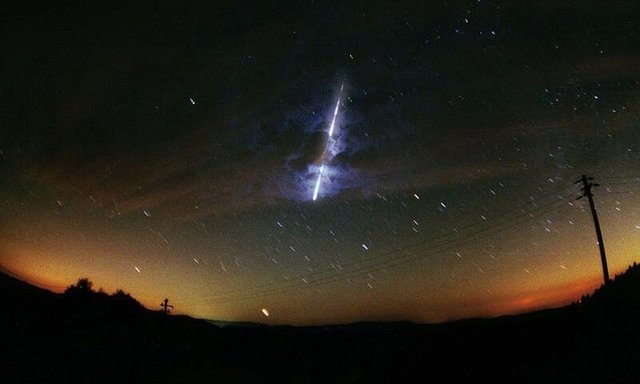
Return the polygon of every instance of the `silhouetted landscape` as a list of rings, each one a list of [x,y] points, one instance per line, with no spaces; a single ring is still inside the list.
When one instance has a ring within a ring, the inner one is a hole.
[[[638,382],[640,378],[640,333],[638,328],[640,317],[640,267],[634,263],[628,270],[594,292],[565,307],[491,319],[474,319],[436,324],[415,324],[407,322],[371,323],[309,327],[229,325],[221,327],[206,320],[146,309],[127,293],[119,291],[111,295],[93,290],[89,279],[81,279],[62,294],[56,294],[3,274],[0,278],[3,309],[0,332],[5,355],[2,361],[3,382],[225,382],[279,383],[286,382],[405,382],[466,379],[506,382],[592,382],[599,378],[609,382]]]

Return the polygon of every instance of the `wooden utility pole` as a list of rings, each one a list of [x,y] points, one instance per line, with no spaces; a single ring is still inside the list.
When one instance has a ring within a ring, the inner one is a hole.
[[[604,243],[598,218],[593,198],[592,187],[600,185],[592,182],[593,178],[583,175],[581,179],[574,184],[582,183],[582,190],[583,194],[577,198],[587,197],[588,199],[593,219],[599,248],[601,257],[602,266],[603,268],[604,280],[605,286],[610,282],[609,277],[607,264]]]
[[[173,308],[173,305],[168,304],[169,300],[166,297],[160,305],[162,307],[162,311],[167,314],[170,313],[170,308]]]

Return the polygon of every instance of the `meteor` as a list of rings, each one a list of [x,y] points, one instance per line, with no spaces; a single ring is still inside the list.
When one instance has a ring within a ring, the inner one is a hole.
[[[328,133],[328,137],[325,146],[321,159],[322,161],[318,174],[313,193],[312,200],[316,202],[321,184],[326,158],[328,153],[330,153],[329,148],[332,142],[332,140],[335,124],[336,119],[339,109],[342,93],[344,87],[344,83],[342,83],[340,89],[333,114],[332,120],[330,126]]]
[[[320,168],[317,180],[315,186],[313,194],[313,200],[314,202],[317,198],[320,186],[322,175],[323,170],[324,166],[324,163],[323,163]]]
[[[339,95],[336,104],[333,116],[328,135],[330,139],[331,138],[333,134],[334,127],[337,114],[339,109],[339,105],[341,100],[341,96],[344,84],[345,83],[341,84]]]

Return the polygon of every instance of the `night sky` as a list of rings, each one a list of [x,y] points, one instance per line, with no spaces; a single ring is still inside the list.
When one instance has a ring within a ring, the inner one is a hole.
[[[292,5],[273,2],[161,1],[127,2],[56,1],[22,2],[4,7],[0,25],[0,267],[28,281],[59,292],[83,276],[109,293],[121,288],[154,310],[166,296],[179,313],[210,319],[303,325],[375,320],[434,322],[470,317],[510,314],[568,304],[602,284],[603,275],[590,208],[575,182],[585,173],[601,186],[593,188],[612,278],[640,257],[640,4],[635,1],[429,1],[424,4],[307,1]],[[311,199],[323,163],[317,200]],[[335,131],[328,136],[336,105]]]

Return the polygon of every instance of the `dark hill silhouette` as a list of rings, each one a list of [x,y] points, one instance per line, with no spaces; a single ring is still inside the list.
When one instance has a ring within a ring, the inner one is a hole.
[[[110,296],[79,283],[62,294],[55,294],[0,273],[0,298],[4,308],[0,317],[0,339],[5,352],[0,368],[3,383],[58,382],[160,383],[164,382],[245,383],[371,383],[484,381],[529,383],[606,382],[640,382],[640,267],[635,264],[609,284],[565,307],[491,319],[471,319],[439,324],[415,324],[407,322],[354,324],[310,327],[236,325],[219,327],[208,321],[147,310],[122,290]]]

